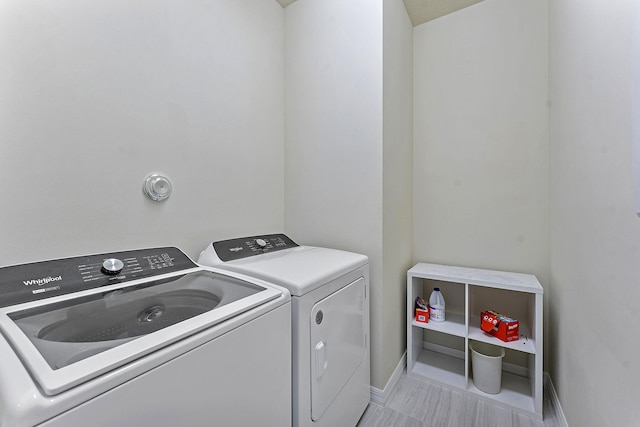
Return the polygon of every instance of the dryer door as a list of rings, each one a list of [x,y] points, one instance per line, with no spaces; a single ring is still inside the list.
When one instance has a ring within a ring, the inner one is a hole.
[[[311,414],[313,422],[318,420],[364,360],[366,353],[365,318],[365,309],[366,299],[364,278],[360,278],[316,303],[311,312],[310,326],[311,346],[311,395],[312,399]]]

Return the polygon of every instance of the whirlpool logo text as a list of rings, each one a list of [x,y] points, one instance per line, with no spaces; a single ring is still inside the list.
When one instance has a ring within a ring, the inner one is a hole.
[[[58,276],[54,277],[53,276],[49,276],[49,277],[24,281],[23,282],[25,286],[33,286],[35,285],[40,286],[45,285],[51,282],[60,281],[62,280],[62,276]]]

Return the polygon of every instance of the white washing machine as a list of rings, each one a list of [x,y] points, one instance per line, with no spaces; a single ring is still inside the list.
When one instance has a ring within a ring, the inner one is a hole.
[[[0,427],[36,426],[50,427],[121,426],[286,426],[291,424],[291,296],[287,290],[237,273],[198,266],[177,248],[165,247],[61,259],[0,268]]]
[[[370,398],[369,295],[369,271],[368,258],[363,255],[333,249],[305,246],[299,246],[282,233],[221,241],[210,244],[201,254],[198,262],[261,279],[287,288],[292,296],[293,425],[300,427],[319,426],[354,427],[368,405]]]

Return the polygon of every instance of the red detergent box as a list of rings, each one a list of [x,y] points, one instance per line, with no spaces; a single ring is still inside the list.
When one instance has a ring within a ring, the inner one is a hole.
[[[424,310],[425,309],[416,308],[415,311],[415,318],[417,322],[428,323],[429,317],[429,313],[428,309]]]
[[[481,329],[485,332],[492,335],[505,342],[515,341],[519,339],[519,321],[491,310],[481,311]]]

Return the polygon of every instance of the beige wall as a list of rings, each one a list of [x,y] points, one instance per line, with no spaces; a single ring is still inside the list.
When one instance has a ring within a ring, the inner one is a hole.
[[[548,36],[548,10],[546,0],[486,0],[468,8],[414,28],[414,260],[421,261],[536,274],[548,293]]]
[[[632,0],[615,0],[604,5],[596,0],[555,0],[550,2],[551,152],[551,181],[550,204],[551,220],[550,319],[551,374],[569,424],[573,426],[636,426],[640,417],[637,388],[640,381],[639,346],[635,331],[639,320],[640,282],[640,219],[634,212],[631,133],[631,57],[640,53],[631,51]]]
[[[384,0],[383,69],[384,82],[383,97],[383,127],[383,279],[382,334],[383,338],[381,371],[382,387],[394,371],[406,348],[406,272],[411,266],[411,255],[413,235],[412,224],[412,157],[413,137],[412,133],[413,115],[413,41],[413,29],[402,0]]]
[[[3,190],[0,217],[0,265],[82,254],[161,245],[178,245],[194,258],[210,241],[241,235],[282,230],[284,213],[283,11],[277,3],[259,0],[201,2],[192,0],[140,2],[109,0],[54,2],[26,2],[18,0],[3,0],[0,9],[0,175]],[[165,172],[173,181],[174,192],[170,199],[158,204],[143,197],[142,182],[149,172]],[[253,171],[265,171],[257,178]]]
[[[416,27],[414,33],[414,256],[416,260],[534,273],[544,285],[547,281],[548,245],[547,230],[548,166],[547,51],[547,2],[538,0],[487,0],[455,13]]]
[[[285,9],[285,105],[286,110],[285,153],[286,162],[285,231],[296,241],[302,244],[331,247],[366,254],[370,260],[371,300],[371,346],[372,384],[384,386],[382,349],[384,341],[382,334],[383,311],[382,206],[382,127],[383,108],[382,103],[382,0],[306,0],[293,3]]]
[[[387,0],[376,2],[369,0],[297,1],[285,9],[286,135],[286,232],[301,243],[338,248],[363,253],[370,257],[371,277],[371,328],[372,386],[383,389],[405,350],[405,325],[404,306],[406,275],[411,259],[412,53],[412,27],[401,0]]]

